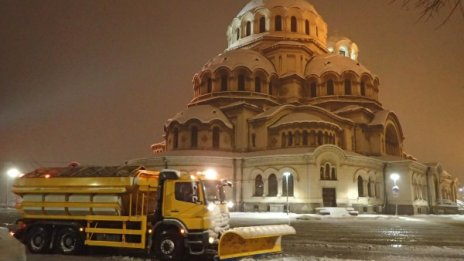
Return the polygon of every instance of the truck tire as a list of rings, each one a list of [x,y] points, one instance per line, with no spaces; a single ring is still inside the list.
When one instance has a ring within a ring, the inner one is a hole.
[[[35,253],[44,253],[48,251],[50,246],[51,236],[51,234],[46,227],[42,226],[33,226],[29,232],[28,232],[26,240],[26,244],[30,252]]]
[[[179,234],[179,233],[174,230],[164,230],[159,233],[157,238],[155,238],[155,254],[160,260],[165,261],[170,260],[175,261],[180,260],[184,260],[183,258],[185,255],[185,249],[183,239]]]
[[[67,227],[63,228],[58,232],[56,240],[55,247],[61,254],[68,255],[72,255],[77,254],[82,250],[84,242],[82,236],[74,229],[70,227]]]

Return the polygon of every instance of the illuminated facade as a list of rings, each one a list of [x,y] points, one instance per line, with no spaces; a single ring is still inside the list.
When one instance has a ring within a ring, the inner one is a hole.
[[[240,211],[285,211],[288,194],[291,212],[310,213],[320,206],[350,206],[361,212],[392,213],[397,202],[400,214],[439,212],[452,212],[456,210],[456,180],[441,168],[440,164],[424,164],[403,152],[404,135],[398,117],[391,111],[383,107],[378,98],[380,82],[376,76],[358,61],[359,47],[347,37],[328,37],[327,25],[312,5],[303,0],[253,0],[239,12],[227,29],[228,48],[221,54],[209,60],[193,78],[193,98],[187,108],[166,122],[164,140],[152,146],[155,157],[131,161],[156,169],[168,167],[195,172],[212,166],[235,184],[231,195]],[[391,191],[394,182],[389,178],[392,172],[401,175],[397,183],[400,189],[397,197]]]

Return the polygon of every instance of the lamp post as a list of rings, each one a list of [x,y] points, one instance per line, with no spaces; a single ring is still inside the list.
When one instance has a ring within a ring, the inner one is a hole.
[[[395,173],[392,173],[390,176],[391,179],[393,180],[394,184],[392,187],[392,191],[393,197],[395,197],[396,198],[395,203],[395,216],[399,215],[398,214],[398,204],[399,188],[396,183],[399,179],[400,178],[399,174]]]
[[[288,177],[289,177],[291,173],[289,172],[284,172],[283,175],[285,176],[286,180],[286,203],[287,217],[289,214],[289,194],[288,187],[289,189],[288,181]]]
[[[9,188],[9,179],[13,179],[17,178],[20,174],[20,171],[16,168],[11,168],[6,172],[8,177],[7,176],[6,185],[6,198],[5,207],[8,208],[8,194],[10,193]]]

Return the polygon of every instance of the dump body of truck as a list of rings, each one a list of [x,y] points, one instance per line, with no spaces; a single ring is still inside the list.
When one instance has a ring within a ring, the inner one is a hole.
[[[96,246],[141,249],[153,254],[163,260],[180,260],[187,254],[200,255],[212,250],[218,252],[221,259],[280,251],[280,237],[284,234],[294,233],[294,229],[288,226],[273,226],[229,229],[229,215],[224,196],[224,187],[229,183],[213,178],[207,178],[201,174],[196,175],[184,174],[174,170],[150,171],[138,166],[126,166],[122,167],[86,167],[44,168],[33,171],[16,180],[12,191],[22,197],[22,202],[17,206],[22,215],[16,237],[26,244],[32,253],[42,253],[53,249],[63,254],[75,254],[80,252],[84,246]]]

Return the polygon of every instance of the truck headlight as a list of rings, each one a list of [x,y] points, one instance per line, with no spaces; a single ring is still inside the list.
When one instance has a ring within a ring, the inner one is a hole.
[[[215,238],[211,236],[208,238],[208,240],[209,244],[213,244],[215,240]]]

